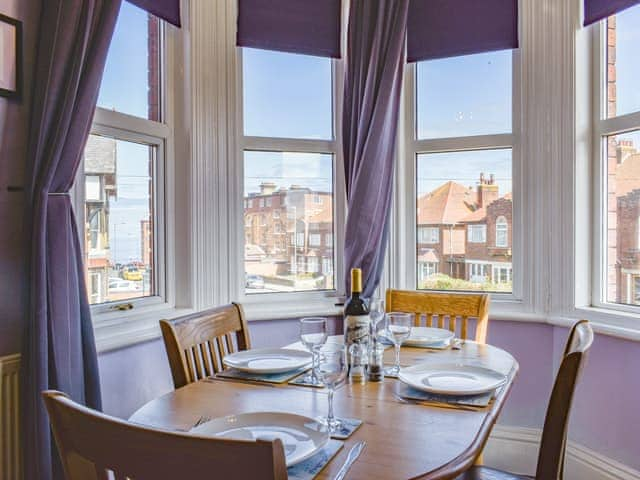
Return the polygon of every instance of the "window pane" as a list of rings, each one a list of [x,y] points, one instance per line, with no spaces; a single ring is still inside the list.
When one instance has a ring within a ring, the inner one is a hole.
[[[420,62],[417,65],[416,97],[417,101],[417,133],[419,139],[471,136],[478,135],[508,133],[512,131],[512,51],[509,50]]]
[[[607,22],[607,96],[608,102],[607,109],[609,117],[640,111],[640,89],[637,84],[640,77],[640,66],[637,49],[640,44],[640,6],[635,6],[609,18]]]
[[[158,18],[127,2],[122,2],[112,41],[110,46],[100,89],[97,105],[102,108],[153,120],[160,121],[160,31]]]
[[[419,289],[450,290],[474,290],[512,292],[512,158],[511,149],[425,154],[417,154],[417,262],[417,284]],[[439,235],[428,236],[429,229],[439,230]]]
[[[636,290],[640,277],[640,151],[640,131],[608,137],[607,142],[607,197],[606,201],[607,215],[607,240],[606,299],[610,302],[640,305],[640,290]]]
[[[152,175],[156,147],[123,141],[90,134],[85,150],[84,166],[85,190],[85,266],[87,270],[87,286],[90,303],[95,304],[155,295],[154,270],[153,188]]]
[[[244,134],[248,136],[319,139],[332,139],[332,75],[331,60],[327,58],[243,48]]]
[[[247,293],[281,292],[334,289],[333,244],[333,156],[329,154],[245,151],[244,157],[245,171],[245,207],[244,214],[245,236],[245,285]]]

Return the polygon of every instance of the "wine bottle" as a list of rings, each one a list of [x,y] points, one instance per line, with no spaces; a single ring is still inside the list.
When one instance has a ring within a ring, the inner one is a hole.
[[[351,361],[349,353],[351,345],[356,343],[360,344],[365,352],[368,352],[369,347],[371,323],[368,307],[365,302],[361,297],[362,289],[362,270],[354,267],[351,271],[351,296],[345,304],[344,313],[344,342],[346,347],[349,364],[351,366]]]

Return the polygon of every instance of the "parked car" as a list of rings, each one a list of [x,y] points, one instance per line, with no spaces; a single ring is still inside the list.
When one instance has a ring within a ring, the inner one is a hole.
[[[123,269],[122,275],[123,279],[127,280],[136,281],[143,281],[143,274],[141,270],[134,266],[128,266]]]
[[[245,287],[248,288],[262,289],[265,288],[265,284],[264,280],[261,276],[257,275],[247,275],[246,278],[245,283]]]
[[[114,280],[110,279],[108,286],[109,293],[132,292],[139,291],[141,288],[140,284],[133,281],[120,279]]]

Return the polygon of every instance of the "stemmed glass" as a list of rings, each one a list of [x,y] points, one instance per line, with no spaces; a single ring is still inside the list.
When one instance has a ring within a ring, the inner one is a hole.
[[[371,322],[371,331],[373,340],[377,342],[379,339],[379,330],[382,324],[381,321],[384,317],[385,313],[384,300],[375,297],[370,300],[369,305],[369,311]]]
[[[312,369],[311,374],[305,377],[303,381],[308,384],[317,385],[321,384],[317,376],[317,361],[318,355],[315,347],[323,345],[326,341],[328,336],[327,323],[327,319],[320,317],[307,317],[300,320],[300,337],[302,344],[312,353]]]
[[[411,315],[407,313],[391,312],[386,315],[386,336],[393,342],[395,350],[395,364],[387,373],[394,376],[398,376],[400,369],[400,349],[402,342],[410,336],[412,326]]]
[[[329,433],[333,433],[340,428],[342,424],[340,420],[335,418],[333,410],[333,396],[336,389],[344,383],[347,375],[347,366],[346,349],[344,345],[333,343],[329,343],[315,348],[319,355],[318,373],[322,381],[328,390],[328,412],[327,417],[319,420],[327,426]]]

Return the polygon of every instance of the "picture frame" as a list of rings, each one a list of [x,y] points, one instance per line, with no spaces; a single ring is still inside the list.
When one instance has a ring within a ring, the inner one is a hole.
[[[20,98],[22,94],[22,78],[23,74],[22,55],[23,43],[22,32],[22,22],[16,19],[0,14],[0,96],[8,98]]]

